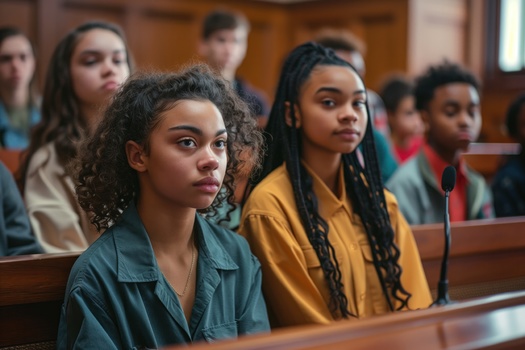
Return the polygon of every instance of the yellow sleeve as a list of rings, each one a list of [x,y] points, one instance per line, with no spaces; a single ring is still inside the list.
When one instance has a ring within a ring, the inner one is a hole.
[[[319,264],[316,256],[308,256],[315,253],[311,246],[302,248],[291,232],[289,224],[284,220],[280,220],[268,215],[249,213],[243,215],[239,231],[248,241],[253,252],[258,258],[262,266],[263,278],[263,290],[273,328],[274,327],[288,326],[306,324],[328,324],[334,320],[325,300],[309,274],[309,262],[315,261]]]
[[[388,193],[390,200],[389,211],[392,227],[395,233],[395,241],[400,251],[399,263],[402,268],[401,282],[406,291],[412,295],[409,301],[409,310],[427,309],[432,303],[432,298],[424,270],[421,261],[418,249],[413,234],[409,225],[404,217],[398,207],[397,202],[392,194]]]

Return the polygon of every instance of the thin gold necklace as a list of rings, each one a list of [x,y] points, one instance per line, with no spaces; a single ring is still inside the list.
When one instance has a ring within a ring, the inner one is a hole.
[[[172,287],[175,292],[179,297],[183,297],[185,294],[187,290],[194,266],[195,256],[195,247],[196,246],[192,245],[192,258],[190,268],[185,285],[184,289],[182,293],[178,293],[172,285]]]

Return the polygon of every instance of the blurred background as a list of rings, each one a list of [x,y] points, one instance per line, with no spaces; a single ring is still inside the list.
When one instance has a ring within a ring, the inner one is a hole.
[[[205,0],[0,0],[0,25],[14,25],[25,31],[37,46],[37,75],[41,87],[49,59],[56,44],[72,28],[88,20],[101,19],[115,22],[123,28],[127,36],[137,69],[174,70],[185,64],[200,60],[197,51],[202,18],[211,10],[221,7],[243,12],[251,23],[247,56],[239,70],[238,74],[266,93],[271,103],[282,60],[295,45],[311,39],[318,30],[325,28],[349,29],[366,43],[366,84],[373,89],[378,89],[385,77],[393,73],[404,73],[415,77],[429,65],[446,59],[463,64],[473,71],[483,83],[482,102],[483,127],[479,142],[509,142],[502,126],[507,106],[525,87],[525,49],[523,44],[524,0],[244,0],[217,1]]]

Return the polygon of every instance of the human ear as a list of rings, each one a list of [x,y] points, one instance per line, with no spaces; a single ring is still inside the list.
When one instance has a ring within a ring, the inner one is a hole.
[[[285,104],[285,120],[286,124],[290,127],[292,127],[292,119],[290,105],[291,107],[290,102],[286,101]],[[301,116],[298,108],[297,105],[294,105],[295,122],[295,126],[296,128],[300,128],[301,124]]]
[[[127,141],[125,146],[128,163],[130,167],[134,169],[138,172],[143,172],[147,170],[147,165],[145,161],[145,157],[143,147],[138,144],[134,141]]]
[[[420,110],[420,116],[423,123],[424,129],[424,133],[427,135],[430,129],[430,116],[428,111],[426,110]]]

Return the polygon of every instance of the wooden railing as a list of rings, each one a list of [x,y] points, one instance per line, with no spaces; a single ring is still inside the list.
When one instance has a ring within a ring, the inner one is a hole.
[[[448,270],[449,291],[452,299],[460,300],[518,290],[525,290],[525,217],[504,218],[468,221],[451,224],[451,246],[449,255]],[[412,226],[413,233],[418,246],[430,289],[436,289],[440,273],[445,240],[443,224]]]
[[[33,348],[53,348],[57,333],[60,308],[64,298],[65,289],[70,270],[78,256],[78,252],[74,254],[47,254],[0,258],[0,347],[39,343],[39,347]]]
[[[356,321],[343,321],[326,326],[306,326],[275,330],[270,334],[246,336],[235,340],[226,340],[213,344],[197,343],[189,348],[193,350],[280,350],[299,349],[318,350],[369,349],[525,349],[525,290],[488,297],[422,310],[394,313]],[[181,346],[166,347],[166,350],[179,350]]]
[[[70,269],[77,258],[79,253],[69,254],[48,254],[0,258],[0,347],[39,343],[41,349],[53,348],[56,337],[60,310]],[[525,218],[508,218],[455,223],[451,225],[452,243],[448,271],[450,298],[455,301],[525,289]],[[402,325],[427,332],[440,332],[440,322],[456,312],[468,318],[471,310],[484,310],[484,314],[472,320],[473,328],[468,332],[476,333],[476,327],[487,327],[484,322],[498,313],[486,311],[525,303],[525,294],[513,294],[513,296],[499,297],[466,304],[459,304],[425,312],[409,312],[368,320],[327,328],[305,328],[304,333],[284,333],[283,338],[293,342],[299,348],[322,343],[325,339],[324,332],[334,337],[331,341],[337,343],[338,339],[352,339],[352,344],[360,344],[356,338],[344,338],[352,334],[380,334],[391,318]],[[439,277],[444,240],[443,224],[414,226],[413,230],[430,287],[435,290]],[[520,323],[525,326],[524,309],[516,308],[504,313],[522,317]],[[389,331],[382,338],[388,345],[397,338],[397,329]],[[263,341],[264,347],[282,343],[279,337]],[[453,335],[458,336],[447,325],[447,340]],[[316,341],[311,340],[314,335],[321,337]],[[299,335],[305,340],[292,339]],[[347,348],[349,342],[339,348]],[[240,342],[239,349],[246,343]],[[368,339],[363,341],[381,341]],[[439,310],[447,310],[443,314]]]
[[[473,168],[485,177],[488,182],[491,182],[494,176],[504,161],[506,156],[515,155],[521,153],[521,146],[516,143],[472,143],[467,152],[463,154],[464,160]]]
[[[16,150],[0,149],[0,161],[10,170],[12,174],[16,174],[20,166],[21,160],[21,150]]]

